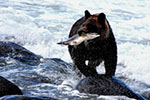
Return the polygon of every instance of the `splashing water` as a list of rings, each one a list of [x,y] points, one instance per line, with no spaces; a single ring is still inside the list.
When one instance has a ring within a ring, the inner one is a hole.
[[[150,1],[146,0],[125,0],[127,1],[118,0],[117,2],[114,0],[106,0],[102,1],[96,0],[88,1],[90,0],[67,0],[4,0],[0,0],[0,41],[11,41],[21,45],[31,51],[46,58],[59,58],[69,63],[72,63],[71,59],[69,55],[68,50],[66,46],[62,46],[55,44],[62,39],[67,38],[72,25],[78,19],[84,15],[84,12],[87,8],[92,14],[97,13],[104,12],[112,28],[117,41],[118,49],[118,64],[116,74],[116,76],[120,77],[126,83],[134,90],[139,93],[144,94],[150,93],[150,70],[149,66],[150,56],[150,22],[149,24],[150,16],[150,12],[147,10],[150,9]],[[0,70],[1,75],[13,81],[18,77],[16,84],[20,86],[23,90],[25,94],[52,96],[65,99],[66,98],[75,99],[73,100],[82,99],[90,99],[94,98],[99,99],[103,98],[107,100],[112,98],[117,99],[122,98],[120,97],[112,97],[92,95],[82,94],[75,90],[72,90],[79,79],[74,76],[73,72],[70,67],[66,68],[66,72],[60,69],[54,70],[51,71],[49,66],[54,66],[53,69],[55,68],[55,64],[53,65],[49,65],[52,60],[44,60],[45,62],[37,66],[24,65],[12,60],[10,61],[8,58],[8,63],[15,64],[13,65],[8,64],[5,69],[0,67],[1,71]],[[104,68],[100,67],[96,69],[101,73]],[[22,82],[18,80],[25,80]],[[60,76],[64,75],[64,77]],[[127,97],[123,97],[125,99]]]

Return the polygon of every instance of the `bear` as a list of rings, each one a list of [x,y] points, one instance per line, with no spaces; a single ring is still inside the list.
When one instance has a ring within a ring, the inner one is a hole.
[[[68,46],[68,50],[72,60],[74,64],[84,76],[88,77],[89,76],[93,76],[98,75],[97,70],[96,72],[96,67],[101,64],[102,61],[104,61],[105,73],[104,75],[109,76],[114,76],[115,74],[117,62],[117,47],[115,38],[111,27],[104,13],[100,13],[91,15],[89,11],[87,10],[85,10],[85,15],[81,18],[76,21],[73,25],[71,29],[69,34],[69,38],[71,38],[75,36],[75,35],[84,36],[90,34],[96,34],[100,36],[90,39],[86,39],[80,43],[75,43],[78,41],[74,41],[75,44],[69,45]],[[88,62],[87,64],[85,63]],[[69,39],[71,40],[73,39]]]

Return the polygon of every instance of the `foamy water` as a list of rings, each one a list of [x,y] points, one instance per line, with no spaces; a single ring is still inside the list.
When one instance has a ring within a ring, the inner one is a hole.
[[[118,47],[118,68],[116,74],[119,77],[125,77],[131,80],[134,80],[133,83],[127,83],[133,88],[140,93],[144,91],[149,91],[150,88],[142,88],[138,89],[134,82],[141,82],[149,86],[150,86],[150,64],[149,66],[150,58],[150,11],[149,13],[150,5],[150,0],[124,0],[126,1],[118,0],[102,0],[104,1],[98,0],[90,0],[92,1],[86,0],[47,0],[0,0],[0,41],[11,41],[19,44],[23,46],[36,54],[40,55],[46,58],[60,58],[67,62],[72,62],[70,57],[66,46],[62,46],[55,44],[62,40],[67,38],[72,25],[78,19],[84,15],[84,11],[87,9],[93,14],[103,12],[105,13],[115,35]],[[103,70],[100,66],[97,70]]]

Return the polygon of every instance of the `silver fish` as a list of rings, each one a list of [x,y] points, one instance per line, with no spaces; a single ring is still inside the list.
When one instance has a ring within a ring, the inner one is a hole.
[[[82,33],[80,37],[78,34],[77,34],[71,37],[65,41],[59,42],[56,44],[67,45],[78,45],[84,41],[93,39],[99,37],[100,35],[96,33]]]

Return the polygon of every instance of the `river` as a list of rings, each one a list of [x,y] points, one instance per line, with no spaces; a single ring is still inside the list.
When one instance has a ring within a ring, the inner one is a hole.
[[[10,41],[19,44],[38,55],[39,55],[45,58],[59,58],[69,63],[73,63],[69,55],[68,50],[66,46],[62,46],[55,44],[60,41],[67,39],[71,27],[76,20],[83,16],[86,9],[90,11],[92,14],[97,13],[104,12],[112,28],[117,42],[118,50],[118,63],[117,67],[116,76],[122,78],[124,82],[130,86],[134,90],[138,93],[145,95],[150,93],[150,64],[149,66],[150,58],[150,4],[150,0],[87,0],[0,0],[0,41]],[[16,83],[18,85],[23,89],[25,94],[27,95],[31,94],[36,95],[53,96],[57,98],[67,100],[67,96],[75,100],[84,98],[92,100],[103,98],[110,100],[113,97],[106,96],[103,97],[95,95],[89,95],[78,93],[78,91],[72,89],[79,80],[74,80],[74,76],[68,76],[68,79],[63,79],[63,82],[58,85],[56,85],[45,83],[40,83],[29,86],[23,86],[22,84]],[[35,68],[30,66],[24,68],[26,72],[30,71],[35,72],[41,75],[48,77],[48,69],[44,74],[40,71],[41,65]],[[1,70],[1,76],[6,77],[14,82],[15,78],[9,78],[10,73],[12,73],[12,70]],[[102,73],[103,66],[99,66],[97,69],[99,73]],[[118,99],[122,97],[114,97],[114,100]],[[13,70],[13,74],[19,70]],[[53,88],[56,91],[48,91]],[[26,89],[31,90],[29,93]],[[23,73],[18,75],[24,75]]]

